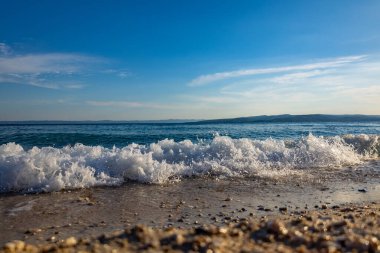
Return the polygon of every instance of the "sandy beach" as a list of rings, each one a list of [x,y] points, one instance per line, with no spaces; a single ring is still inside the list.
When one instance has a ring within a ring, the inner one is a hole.
[[[23,241],[17,240],[5,244],[1,252],[380,252],[380,218],[379,213],[380,205],[373,202],[366,205],[346,205],[329,207],[322,205],[319,210],[307,211],[295,211],[289,212],[285,209],[281,210],[280,214],[270,218],[264,216],[259,219],[241,218],[221,227],[214,225],[206,224],[183,229],[170,227],[163,229],[154,228],[143,225],[133,226],[122,231],[118,231],[91,238],[81,238],[71,237],[55,242],[47,242],[36,244],[28,244]]]
[[[339,169],[313,170],[288,178],[238,178],[234,179],[196,178],[187,179],[166,185],[150,185],[135,183],[128,183],[118,187],[100,187],[35,194],[3,194],[0,198],[0,242],[6,252],[25,250],[30,251],[62,250],[69,251],[111,251],[115,249],[123,251],[176,251],[215,252],[250,252],[254,249],[259,252],[295,250],[302,252],[308,251],[341,252],[353,250],[376,252],[379,238],[379,202],[380,196],[379,175],[377,168],[378,164],[376,160],[370,164],[364,164],[354,169],[348,167]]]

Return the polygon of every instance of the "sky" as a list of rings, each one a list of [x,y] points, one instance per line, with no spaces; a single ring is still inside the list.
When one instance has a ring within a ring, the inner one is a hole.
[[[165,119],[206,119],[261,115],[322,113],[329,114],[380,114],[380,0],[323,0],[315,1],[293,0],[230,0],[158,0],[154,1],[138,0],[64,0],[0,0],[0,120],[132,120]]]

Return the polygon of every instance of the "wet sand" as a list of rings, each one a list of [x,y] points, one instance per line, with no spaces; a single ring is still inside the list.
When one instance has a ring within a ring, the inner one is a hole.
[[[380,204],[371,203],[370,205],[346,205],[339,207],[327,208],[323,206],[321,210],[309,211],[303,211],[298,213],[284,214],[274,219],[263,218],[259,220],[241,219],[236,223],[230,223],[224,226],[206,225],[183,229],[173,228],[159,229],[141,225],[89,239],[71,237],[58,242],[48,242],[37,245],[27,244],[22,241],[14,241],[6,244],[1,252],[144,252],[380,252],[380,217],[379,213]]]
[[[194,240],[194,228],[203,225],[221,227],[248,221],[269,226],[268,220],[279,219],[283,222],[296,217],[314,214],[331,217],[348,207],[356,209],[351,214],[355,216],[357,210],[372,210],[378,222],[379,207],[377,203],[380,199],[380,191],[379,162],[373,162],[370,166],[366,165],[356,168],[322,170],[311,170],[306,173],[286,179],[255,178],[219,180],[207,178],[188,179],[164,186],[129,183],[119,187],[104,187],[39,194],[9,194],[0,196],[0,246],[14,239],[37,245],[55,244],[60,245],[68,238],[86,238],[94,244],[100,236],[116,234],[126,238],[140,229],[150,231],[153,227],[152,237],[162,238],[169,235],[164,230],[171,227],[186,229],[178,233],[189,234],[189,241]],[[135,245],[129,249],[136,249],[141,246],[141,241],[136,241]],[[137,223],[150,227],[136,227]],[[378,235],[379,224],[375,222]],[[250,234],[257,230],[248,229]],[[363,207],[369,204],[369,208]],[[126,228],[130,232],[124,232]]]

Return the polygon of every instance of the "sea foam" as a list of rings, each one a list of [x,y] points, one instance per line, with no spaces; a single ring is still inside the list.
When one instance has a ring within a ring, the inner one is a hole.
[[[22,146],[15,143],[11,143],[0,145],[0,192],[21,191],[54,191],[62,189],[70,189],[104,185],[117,185],[130,180],[145,183],[161,184],[177,180],[183,177],[203,176],[220,177],[246,177],[259,176],[263,177],[286,176],[299,172],[306,168],[324,168],[329,167],[338,168],[342,166],[359,164],[367,159],[377,159],[380,153],[380,143],[379,136],[373,135],[351,135],[331,137],[318,137],[311,134],[295,140],[278,140],[274,139],[258,140],[244,138],[236,140],[226,136],[215,136],[213,140],[194,143],[189,140],[177,142],[167,139],[148,145],[131,144],[122,148],[107,148],[100,146],[87,146],[80,144],[59,148],[47,147],[24,150]]]

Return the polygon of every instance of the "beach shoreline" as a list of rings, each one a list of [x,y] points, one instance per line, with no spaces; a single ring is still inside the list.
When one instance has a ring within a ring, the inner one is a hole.
[[[204,225],[208,226],[223,227],[243,221],[258,222],[276,219],[286,222],[287,220],[313,212],[324,213],[328,216],[336,211],[346,208],[363,209],[366,205],[378,215],[380,192],[378,161],[352,168],[344,168],[324,170],[308,170],[301,174],[283,178],[230,178],[226,179],[204,178],[183,179],[179,182],[163,185],[143,184],[130,182],[117,187],[98,187],[37,194],[0,194],[0,246],[15,240],[19,240],[31,245],[59,245],[70,237],[94,240],[102,235],[106,236],[139,226],[149,230],[160,231],[171,228],[187,233],[196,227]]]

